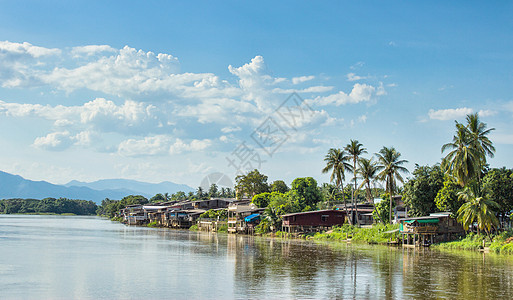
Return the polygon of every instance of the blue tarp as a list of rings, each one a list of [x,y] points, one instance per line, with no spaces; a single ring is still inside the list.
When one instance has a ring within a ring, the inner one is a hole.
[[[244,221],[247,222],[251,222],[259,219],[260,217],[260,215],[258,214],[253,214],[251,215],[250,215],[246,217],[245,217]]]

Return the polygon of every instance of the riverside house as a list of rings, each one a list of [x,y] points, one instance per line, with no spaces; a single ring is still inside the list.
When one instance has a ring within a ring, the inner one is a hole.
[[[450,212],[441,212],[439,213],[433,213],[428,216],[412,218],[407,218],[399,219],[400,227],[399,231],[402,235],[403,242],[403,246],[407,247],[410,246],[412,247],[424,245],[426,246],[436,242],[447,241],[453,240],[458,237],[463,235],[465,232],[462,226],[452,217]]]
[[[291,233],[302,232],[314,232],[331,229],[334,225],[343,225],[346,220],[346,213],[341,210],[320,210],[318,211],[312,211],[295,213],[283,215],[282,230],[283,231]]]
[[[245,218],[254,215],[259,214],[266,209],[264,208],[259,208],[253,203],[249,200],[241,200],[232,202],[228,206],[228,233],[248,233],[249,228]],[[253,216],[249,219],[250,223],[257,218]]]

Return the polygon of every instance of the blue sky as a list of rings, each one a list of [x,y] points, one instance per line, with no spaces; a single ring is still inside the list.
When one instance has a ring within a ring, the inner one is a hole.
[[[488,162],[494,167],[512,167],[513,129],[513,3],[504,1],[486,5],[476,1],[429,2],[337,1],[223,1],[122,1],[0,1],[0,143],[0,169],[32,179],[61,183],[74,179],[86,181],[108,178],[126,178],[155,182],[167,180],[197,186],[208,173],[221,172],[233,179],[237,169],[227,161],[241,157],[238,170],[257,167],[272,180],[282,179],[289,183],[296,177],[311,176],[324,183],[329,178],[321,173],[324,156],[331,147],[343,148],[351,139],[357,139],[367,147],[370,156],[384,146],[394,146],[409,162],[409,166],[439,163],[441,145],[450,141],[454,132],[454,120],[463,121],[466,113],[479,112],[483,121],[496,129],[491,136],[497,148],[496,156]],[[302,115],[293,126],[277,110],[283,102],[287,107],[302,100]],[[265,140],[261,140],[264,129],[278,129]],[[261,145],[271,141],[275,143],[264,150]],[[301,98],[288,99],[293,91]]]

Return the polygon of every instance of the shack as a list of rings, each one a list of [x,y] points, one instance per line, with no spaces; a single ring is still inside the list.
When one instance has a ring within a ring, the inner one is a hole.
[[[296,232],[312,232],[331,229],[334,225],[343,225],[346,220],[346,212],[339,210],[320,210],[318,211],[314,211],[295,213],[283,215],[282,230],[283,231],[291,233]]]
[[[452,217],[450,212],[441,212],[439,213],[433,213],[428,216],[412,218],[407,218],[399,219],[400,226],[399,230],[402,235],[403,246],[411,246],[413,247],[422,245],[427,246],[433,243],[452,240],[464,234],[465,232],[462,226]]]

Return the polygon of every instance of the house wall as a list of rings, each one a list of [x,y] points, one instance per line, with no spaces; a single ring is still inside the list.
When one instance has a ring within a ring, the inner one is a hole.
[[[330,227],[336,225],[343,225],[345,221],[345,213],[341,211],[320,211],[311,213],[299,214],[291,216],[285,216],[283,221],[283,225],[288,226],[323,226]]]

